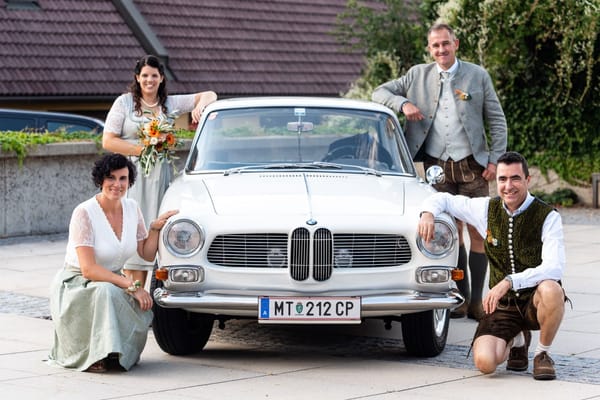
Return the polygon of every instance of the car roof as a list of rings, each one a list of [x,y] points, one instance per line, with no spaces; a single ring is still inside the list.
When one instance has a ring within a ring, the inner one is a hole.
[[[308,97],[286,96],[265,96],[263,97],[243,97],[220,100],[208,106],[207,111],[214,108],[219,109],[229,109],[255,107],[315,107],[344,108],[382,112],[392,115],[394,115],[393,111],[383,105],[371,101],[352,99],[329,97]]]
[[[101,126],[104,126],[104,122],[102,120],[82,115],[76,114],[56,112],[41,111],[33,110],[11,109],[4,108],[0,108],[0,115],[12,114],[15,115],[37,117],[56,118],[75,119],[77,120],[93,122]]]

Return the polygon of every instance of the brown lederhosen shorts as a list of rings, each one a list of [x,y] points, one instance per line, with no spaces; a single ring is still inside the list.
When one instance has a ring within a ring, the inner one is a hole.
[[[480,320],[473,338],[473,342],[478,337],[484,335],[491,335],[503,339],[508,343],[520,332],[524,330],[539,330],[540,326],[537,317],[537,309],[533,303],[533,299],[535,291],[533,291],[527,299],[522,300],[514,297],[508,298],[504,297],[500,302],[496,310],[491,314],[487,314]],[[564,302],[570,302],[570,300],[564,293]]]
[[[434,185],[435,189],[441,192],[447,192],[455,195],[458,194],[470,197],[482,197],[489,196],[489,182],[483,178],[482,174],[485,168],[478,164],[472,155],[465,158],[459,161],[454,161],[450,159],[446,161],[434,158],[426,154],[422,164],[425,170],[433,165],[437,165],[441,166],[445,174],[445,178],[444,182]]]
[[[537,310],[533,303],[533,292],[525,302],[514,298],[507,299],[503,298],[498,305],[497,309],[491,314],[485,314],[483,318],[479,321],[473,340],[482,335],[491,335],[503,339],[508,343],[520,332],[524,330],[539,330],[540,326],[537,317]]]

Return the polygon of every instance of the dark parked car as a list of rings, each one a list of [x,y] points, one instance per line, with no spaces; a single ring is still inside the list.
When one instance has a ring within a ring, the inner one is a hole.
[[[104,128],[103,121],[93,118],[74,114],[50,112],[10,109],[0,109],[0,131],[50,132],[61,131],[69,133],[82,131],[101,134]]]

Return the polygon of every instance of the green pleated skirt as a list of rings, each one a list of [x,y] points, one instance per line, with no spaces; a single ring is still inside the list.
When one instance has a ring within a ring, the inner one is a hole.
[[[145,346],[149,327],[152,320],[152,311],[142,311],[137,301],[122,289],[111,283],[105,282],[96,282],[85,279],[77,269],[67,267],[59,272],[54,279],[51,290],[50,308],[54,326],[54,343],[47,363],[81,371],[85,370],[94,363],[105,358],[112,353],[118,354],[119,363],[126,371],[137,363]]]

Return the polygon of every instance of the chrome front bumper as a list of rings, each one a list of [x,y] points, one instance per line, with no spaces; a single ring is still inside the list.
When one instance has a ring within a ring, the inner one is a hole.
[[[394,294],[361,296],[361,317],[366,318],[399,315],[436,309],[453,309],[463,304],[464,298],[459,291],[455,289],[445,293],[428,293],[410,292]],[[222,295],[210,294],[171,292],[161,287],[154,290],[154,298],[157,304],[165,308],[179,308],[192,312],[221,315],[258,318],[258,296]]]

